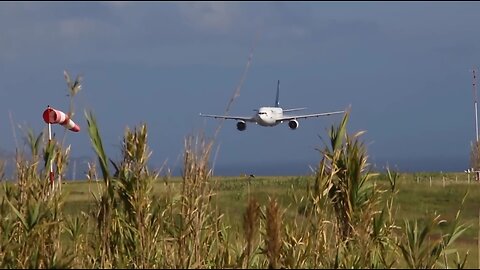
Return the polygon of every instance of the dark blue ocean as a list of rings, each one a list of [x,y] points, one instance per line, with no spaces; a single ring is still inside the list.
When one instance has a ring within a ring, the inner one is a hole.
[[[469,157],[432,157],[428,158],[369,158],[369,162],[372,171],[381,172],[385,171],[387,166],[391,169],[401,172],[463,172],[469,168]],[[247,174],[270,176],[293,176],[312,175],[320,160],[313,160],[311,161],[301,161],[249,163],[227,164],[216,164],[213,170],[213,174],[217,176],[237,176]],[[65,180],[81,180],[86,179],[86,174],[88,170],[87,162],[95,160],[97,158],[71,158],[68,169],[65,175]],[[11,158],[7,160],[4,179],[12,179],[14,170],[13,168],[14,160]],[[158,172],[162,175],[167,175],[168,172],[167,167],[160,170],[162,163],[151,162],[149,168]],[[170,175],[175,176],[182,176],[182,169],[179,164],[178,166],[170,169]],[[101,178],[101,171],[97,164],[97,169],[98,177]]]

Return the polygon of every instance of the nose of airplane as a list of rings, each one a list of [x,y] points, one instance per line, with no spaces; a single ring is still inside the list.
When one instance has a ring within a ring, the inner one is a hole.
[[[263,119],[264,115],[260,112],[257,112],[256,116],[257,122],[258,123],[260,123],[264,121],[264,117]]]

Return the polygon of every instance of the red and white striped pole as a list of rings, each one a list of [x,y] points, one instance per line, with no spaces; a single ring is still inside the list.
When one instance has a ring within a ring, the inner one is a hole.
[[[80,127],[72,120],[71,120],[69,116],[63,112],[52,108],[48,105],[46,110],[43,113],[43,120],[48,124],[48,128],[49,144],[50,144],[52,139],[51,124],[59,124],[70,130],[74,132],[80,132]],[[54,179],[53,164],[53,160],[50,164],[50,168],[49,177],[52,188],[52,191],[54,188]]]
[[[52,189],[52,192],[54,189],[54,180],[53,163],[53,159],[50,163],[50,167],[49,178]],[[52,144],[51,143],[52,137],[51,127],[51,123],[48,123],[48,145]],[[49,105],[48,108],[50,108]]]

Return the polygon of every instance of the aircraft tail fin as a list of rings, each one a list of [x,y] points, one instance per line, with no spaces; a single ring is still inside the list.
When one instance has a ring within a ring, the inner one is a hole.
[[[277,90],[275,103],[275,107],[279,107],[279,87],[280,81],[278,80],[277,86]]]

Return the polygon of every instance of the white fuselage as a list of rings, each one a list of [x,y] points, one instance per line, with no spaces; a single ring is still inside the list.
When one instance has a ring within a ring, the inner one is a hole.
[[[260,109],[259,107],[257,114],[255,114],[254,118],[257,124],[261,125],[262,126],[274,126],[278,124],[277,119],[281,119],[283,116],[283,109],[279,107],[261,107]]]

